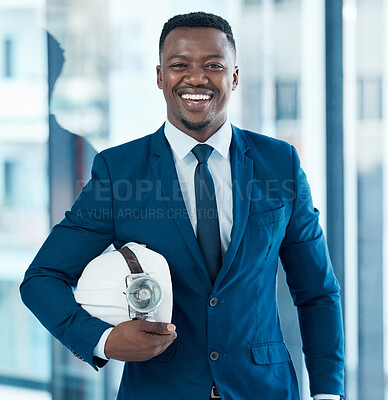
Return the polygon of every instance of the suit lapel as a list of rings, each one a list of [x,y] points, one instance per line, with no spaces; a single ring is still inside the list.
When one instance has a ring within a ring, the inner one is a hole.
[[[232,179],[233,203],[233,225],[231,233],[231,240],[226,253],[225,253],[223,265],[218,275],[214,286],[217,287],[227,274],[235,257],[246,226],[249,212],[251,193],[251,187],[253,172],[253,160],[244,154],[250,147],[241,130],[232,125],[233,135],[230,150],[231,171]]]
[[[166,202],[168,209],[168,213],[167,218],[173,219],[187,246],[193,257],[197,262],[210,284],[211,282],[205,263],[192,227],[184,201],[174,163],[170,147],[164,133],[164,124],[152,137],[151,141],[152,165],[156,179],[156,185],[158,185],[158,191],[161,195],[161,200]]]

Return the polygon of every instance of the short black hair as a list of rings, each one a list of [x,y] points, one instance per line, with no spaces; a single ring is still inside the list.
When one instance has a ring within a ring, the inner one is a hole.
[[[182,27],[197,28],[214,28],[224,32],[235,55],[236,55],[236,46],[231,27],[227,21],[221,17],[210,13],[200,12],[192,12],[190,13],[177,15],[169,19],[164,25],[160,36],[159,45],[159,54],[160,60],[162,53],[164,44],[166,37],[173,29]]]

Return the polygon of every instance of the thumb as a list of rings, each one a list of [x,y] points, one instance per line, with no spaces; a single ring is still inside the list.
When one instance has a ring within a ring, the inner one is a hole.
[[[176,328],[174,324],[168,323],[157,322],[143,321],[143,331],[151,333],[162,334],[160,335],[166,334],[170,334],[174,332],[175,332]]]

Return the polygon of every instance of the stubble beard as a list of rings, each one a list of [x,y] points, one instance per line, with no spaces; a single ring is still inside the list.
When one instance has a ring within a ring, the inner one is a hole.
[[[181,119],[182,124],[189,130],[199,132],[204,130],[210,126],[212,121],[211,120],[207,120],[197,123],[193,123],[185,119]]]
[[[203,131],[212,126],[216,116],[214,110],[211,110],[204,120],[199,122],[195,122],[191,121],[181,114],[180,117],[180,122],[184,125],[186,129],[191,130],[189,131],[199,132]]]

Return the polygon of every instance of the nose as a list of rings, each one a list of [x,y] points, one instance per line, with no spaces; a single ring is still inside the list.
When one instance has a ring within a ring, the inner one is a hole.
[[[199,66],[194,65],[187,69],[187,72],[184,78],[184,82],[193,86],[201,85],[204,84],[208,83],[208,78],[206,72],[206,70],[200,66]]]

